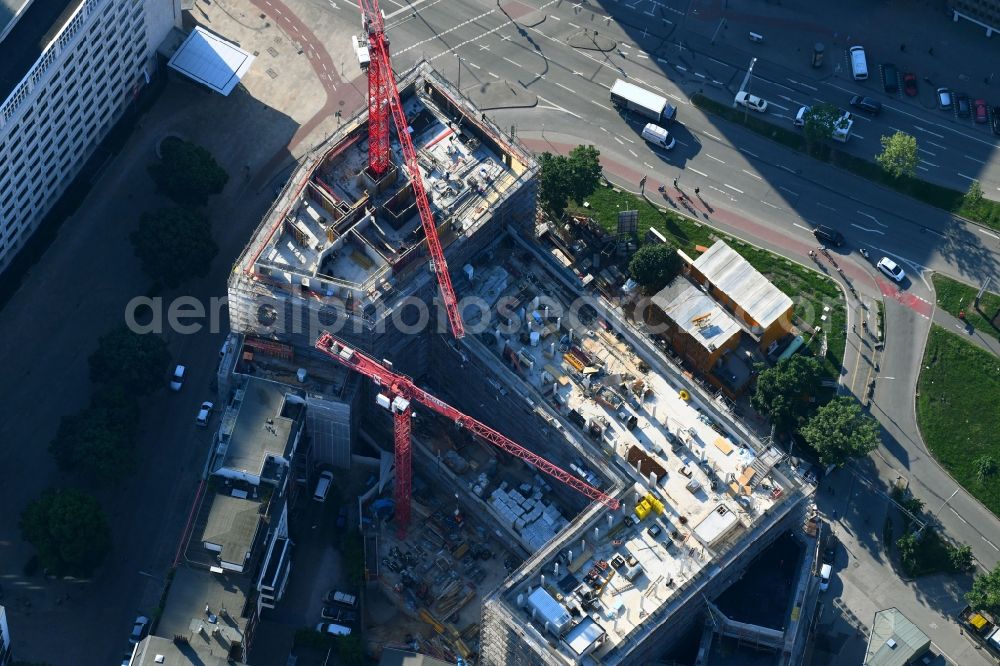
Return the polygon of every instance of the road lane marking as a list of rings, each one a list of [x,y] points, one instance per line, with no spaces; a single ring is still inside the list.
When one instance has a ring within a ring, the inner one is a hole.
[[[689,170],[702,176],[707,178],[710,177],[706,174],[692,167],[688,167],[688,171]]]
[[[795,170],[784,165],[777,165],[781,168],[791,173],[795,174],[796,172]]]
[[[523,68],[520,64],[513,60],[504,56],[503,59],[504,60],[510,63],[519,68]]]
[[[865,137],[861,135],[856,132],[851,133],[856,137],[863,140]]]
[[[751,157],[758,158],[759,160],[759,156],[752,152],[748,150],[741,148],[740,150],[745,153],[751,156]]]
[[[551,18],[557,21],[561,21],[562,20],[558,17],[554,15],[547,15]]]
[[[870,219],[878,225],[884,228],[888,228],[888,225],[882,223],[874,216],[858,209],[857,214],[861,215]]]
[[[750,176],[759,180],[763,180],[762,177],[757,174],[748,171],[744,169],[741,169],[742,172]]]
[[[964,155],[965,158],[971,160],[980,164],[986,164],[986,162],[970,156],[968,155]]]
[[[619,137],[615,136],[613,137],[619,144],[624,145],[624,143]]]
[[[727,183],[724,183],[724,187],[726,187],[740,194],[744,194],[745,193],[741,190]]]
[[[800,196],[798,193],[791,190],[783,186],[779,186],[779,190],[780,189],[792,195],[797,197]]]
[[[816,204],[821,207],[831,211],[836,211],[836,208],[827,205],[821,202],[817,201]]]
[[[851,222],[851,226],[862,230],[868,232],[876,233],[880,235],[884,235],[883,231],[876,229],[867,228],[857,224]]]
[[[779,207],[766,201],[761,200],[760,202],[763,204],[775,209],[778,209]]]
[[[958,176],[965,178],[971,181],[975,181],[979,179],[964,174],[960,172],[958,172]]]
[[[486,73],[494,78],[499,79],[500,77],[496,74],[492,72],[489,71]]]
[[[935,155],[937,154],[926,150],[922,148],[918,148],[919,149],[917,150],[933,157],[937,156]]]
[[[916,165],[917,170],[918,169],[926,172],[930,170],[926,167],[920,166],[921,165]]]
[[[649,162],[644,162],[644,165],[648,167],[650,170],[655,169],[655,166],[648,163]]]
[[[566,113],[578,119],[582,119],[582,116],[579,115],[545,98],[540,95],[536,95],[538,99],[544,101],[551,107],[555,109]]]
[[[478,65],[470,61],[465,61],[466,64],[476,69],[480,69],[482,68]]]
[[[940,166],[922,159],[919,159],[919,163],[920,162],[930,167],[934,167],[936,168]]]
[[[794,84],[807,88],[814,91],[818,91],[818,88],[812,86],[786,77],[786,81],[787,80]]]
[[[1000,240],[1000,236],[984,229],[977,227],[976,228],[976,229],[985,235],[989,236],[995,239]]]
[[[554,84],[570,92],[575,95],[576,94],[574,90],[560,83],[553,81]]]
[[[771,100],[770,105],[771,106],[781,109],[785,111],[791,110],[787,107],[778,104],[772,101]]]
[[[636,152],[631,149],[627,149],[629,150],[627,151],[631,153],[633,157],[638,158],[638,156]]]
[[[812,231],[810,228],[797,223],[793,222],[793,226],[797,227],[811,233]]]
[[[917,125],[914,125],[914,128],[919,131],[921,131],[936,137],[943,139],[944,137],[943,135],[933,132],[927,129]]]
[[[725,164],[725,161],[723,160],[706,153],[706,157],[716,161],[720,163]]]
[[[944,150],[947,148],[946,147],[936,143],[929,141],[926,142],[926,143],[940,149]]]
[[[721,142],[723,141],[721,138],[706,131],[702,130],[702,133],[711,138],[717,141]]]
[[[613,110],[609,107],[593,100],[588,100],[592,103],[596,105],[609,111]]]

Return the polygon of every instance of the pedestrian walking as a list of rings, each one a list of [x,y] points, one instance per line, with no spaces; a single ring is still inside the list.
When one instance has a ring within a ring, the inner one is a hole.
[[[679,189],[678,184],[678,178],[675,177],[673,180],[673,186],[675,189]]]
[[[695,189],[695,194],[698,195],[700,194],[700,189],[701,188],[697,187]]]

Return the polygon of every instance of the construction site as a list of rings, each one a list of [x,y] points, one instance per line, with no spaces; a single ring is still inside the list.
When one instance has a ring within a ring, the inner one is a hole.
[[[375,474],[358,497],[368,595],[382,592],[405,616],[429,629],[415,635],[403,627],[382,645],[410,641],[437,657],[486,664],[630,663],[656,659],[699,621],[715,617],[703,654],[710,654],[713,634],[775,653],[775,663],[791,663],[810,613],[802,609],[812,576],[801,579],[792,621],[784,632],[728,621],[709,603],[742,575],[744,568],[776,538],[806,522],[813,488],[777,449],[759,440],[731,415],[731,403],[696,383],[602,297],[589,290],[593,278],[547,241],[536,219],[537,161],[514,137],[498,128],[425,62],[394,80],[376,6],[364,13],[370,46],[369,105],[302,160],[234,266],[228,288],[232,339],[223,351],[218,374],[220,393],[242,399],[250,378],[284,385],[303,408],[305,451],[291,463],[298,485],[309,484],[316,469],[332,469],[344,479]]]

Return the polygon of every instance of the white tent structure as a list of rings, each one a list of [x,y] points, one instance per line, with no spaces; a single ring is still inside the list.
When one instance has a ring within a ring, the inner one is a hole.
[[[254,60],[254,56],[235,45],[199,27],[195,27],[167,63],[170,68],[227,97],[248,71]]]

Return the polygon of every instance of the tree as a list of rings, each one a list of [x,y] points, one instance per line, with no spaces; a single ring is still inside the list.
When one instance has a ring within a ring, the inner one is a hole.
[[[89,357],[90,377],[93,382],[121,387],[125,392],[135,395],[146,395],[162,386],[171,358],[165,340],[160,336],[153,334],[140,334],[129,330],[126,325],[122,325],[101,337],[98,342],[98,349]]]
[[[839,396],[817,410],[800,431],[806,442],[816,450],[823,464],[841,466],[850,459],[866,456],[877,448],[880,438],[878,423],[871,417],[862,413],[860,406],[853,398],[846,396]]]
[[[602,171],[599,161],[599,151],[592,146],[579,145],[573,149],[568,157],[544,153],[539,158],[541,169],[539,196],[543,203],[557,216],[561,216],[571,198],[578,203],[594,191],[599,181]]]
[[[338,663],[348,666],[354,666],[362,664],[366,662],[364,642],[358,634],[353,633],[346,636],[335,636],[335,642],[338,658]]]
[[[975,470],[976,477],[980,484],[984,484],[998,472],[998,464],[996,458],[989,454],[984,454],[973,459],[973,466]]]
[[[913,176],[918,160],[916,139],[912,136],[898,130],[892,136],[881,136],[881,142],[883,150],[876,158],[877,163],[888,173],[893,177],[898,178],[905,175]]]
[[[957,573],[962,573],[971,570],[973,566],[974,559],[971,547],[967,543],[960,546],[951,548],[949,552],[949,558],[953,571]]]
[[[811,107],[803,116],[803,132],[808,142],[815,143],[828,139],[832,136],[837,122],[843,115],[841,111],[832,104],[824,102]]]
[[[978,180],[972,180],[966,193],[964,196],[964,204],[967,208],[974,209],[979,207],[983,201],[983,193],[981,185]]]
[[[139,419],[139,410],[133,398],[118,387],[106,387],[96,392],[89,406],[80,413],[63,417],[56,435],[50,444],[49,449],[61,469],[74,471],[94,483],[103,484],[115,483],[126,477],[134,467],[133,446]]]
[[[769,417],[777,429],[784,432],[798,428],[813,408],[813,398],[819,390],[824,374],[820,361],[814,357],[799,354],[783,360],[771,367],[761,370],[757,380],[756,388],[750,403],[756,411]],[[758,369],[762,368],[764,364],[759,364]]]
[[[659,291],[675,277],[681,270],[682,262],[676,248],[669,244],[661,243],[643,245],[632,258],[629,264],[629,273],[643,288],[648,293],[654,293]]]
[[[102,563],[111,548],[111,533],[104,514],[95,498],[83,492],[71,489],[49,489],[25,508],[21,517],[20,526],[24,539],[34,546],[43,567],[52,574],[86,576]]]
[[[202,214],[183,208],[172,208],[142,215],[138,229],[129,236],[136,256],[140,259],[144,270],[150,277],[174,288],[190,277],[202,277],[207,274],[212,261],[218,252],[218,247],[212,238],[210,221]]]
[[[168,138],[162,142],[160,148],[161,160],[149,166],[149,173],[161,191],[180,205],[199,206],[206,204],[208,196],[220,192],[228,181],[228,175],[207,150],[198,145],[175,138]]]
[[[965,596],[967,601],[974,610],[985,611],[994,615],[1000,615],[1000,565],[996,565],[989,573],[976,576],[971,589]]]
[[[916,536],[912,531],[900,537],[896,543],[899,550],[900,558],[904,569],[908,572],[913,572],[918,564],[919,548],[919,544]]]

